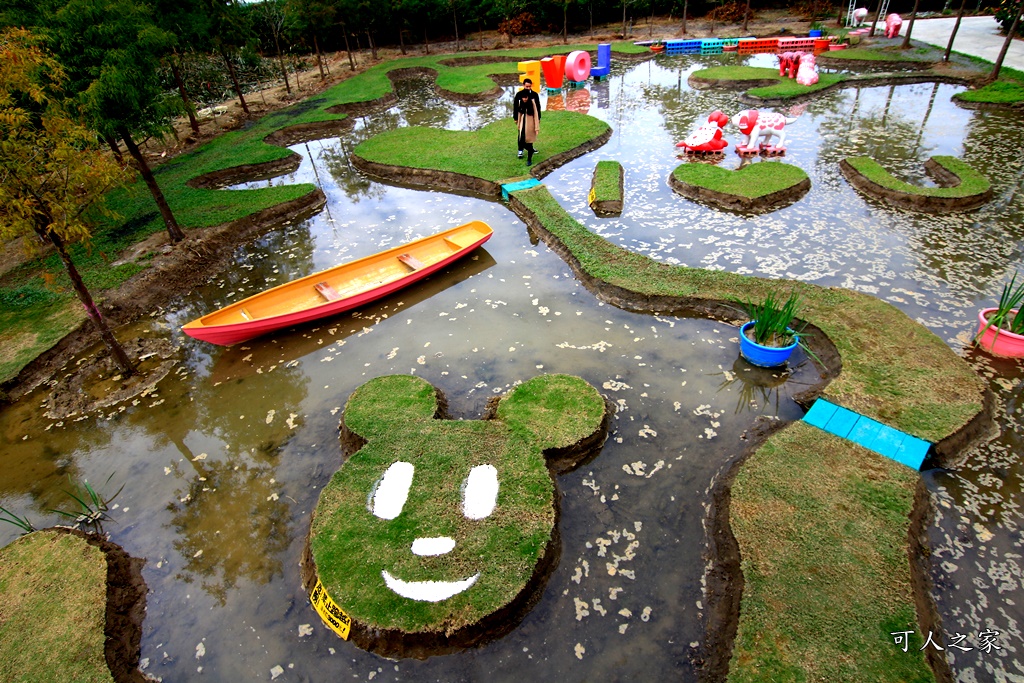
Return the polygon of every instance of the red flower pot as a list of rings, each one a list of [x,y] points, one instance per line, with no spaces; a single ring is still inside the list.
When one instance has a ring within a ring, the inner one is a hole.
[[[1014,358],[1024,358],[1024,336],[991,326],[987,327],[989,315],[994,312],[996,308],[987,308],[979,312],[979,333],[976,339],[977,345],[995,355]],[[1014,309],[1011,313],[1011,318],[1018,311]]]

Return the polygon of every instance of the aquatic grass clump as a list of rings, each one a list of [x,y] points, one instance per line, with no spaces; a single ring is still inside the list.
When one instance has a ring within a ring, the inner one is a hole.
[[[1016,283],[1017,272],[1015,272],[1008,283],[1004,283],[996,309],[988,316],[987,323],[976,336],[977,341],[988,329],[995,328],[995,334],[997,337],[1000,331],[1007,331],[1019,335],[1024,335],[1024,312],[1021,305],[1024,301],[1024,280],[1020,283]]]
[[[753,341],[763,346],[782,347],[790,345],[799,333],[791,327],[799,307],[800,296],[795,292],[791,292],[788,298],[783,302],[774,292],[770,292],[762,300],[756,301],[734,299],[743,309],[754,323],[749,330],[753,333]]]

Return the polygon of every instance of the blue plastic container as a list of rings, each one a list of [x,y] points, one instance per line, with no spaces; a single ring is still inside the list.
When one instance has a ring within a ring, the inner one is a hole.
[[[777,367],[786,363],[791,355],[798,345],[799,341],[795,334],[793,343],[785,347],[769,347],[758,344],[750,340],[746,335],[746,331],[755,324],[753,320],[740,327],[740,351],[743,358],[752,364],[761,367]]]
[[[809,33],[809,37],[814,38],[819,38],[823,37],[823,32],[820,30],[810,30]]]

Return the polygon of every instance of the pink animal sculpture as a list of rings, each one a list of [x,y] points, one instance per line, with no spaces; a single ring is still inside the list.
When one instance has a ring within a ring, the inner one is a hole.
[[[723,112],[716,110],[709,115],[707,122],[703,124],[687,138],[675,145],[687,153],[719,153],[727,147],[729,143],[723,139],[723,127],[728,124],[729,119]]]
[[[796,82],[801,85],[806,86],[814,85],[818,82],[819,78],[816,66],[816,57],[812,54],[802,54],[799,60],[799,66],[796,78]]]
[[[732,121],[740,130],[744,137],[741,143],[736,146],[736,151],[741,155],[753,155],[764,151],[769,154],[779,154],[784,153],[785,149],[786,126],[795,122],[797,118],[788,118],[781,114],[770,112],[760,112],[756,110],[743,110],[733,116]],[[774,146],[769,144],[773,136],[778,136],[778,143]],[[764,138],[762,151],[762,142],[760,138]]]
[[[804,53],[799,51],[794,52],[788,51],[778,55],[779,62],[780,76],[788,76],[790,79],[795,77],[801,55]]]
[[[855,25],[860,26],[864,21],[868,13],[868,8],[856,8],[853,12],[853,16]]]
[[[895,13],[891,13],[886,17],[885,26],[885,34],[887,38],[896,38],[899,34],[902,23],[902,19],[900,15]]]

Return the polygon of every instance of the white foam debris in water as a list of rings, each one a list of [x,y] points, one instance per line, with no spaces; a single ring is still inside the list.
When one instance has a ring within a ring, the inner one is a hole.
[[[197,461],[201,461],[205,460],[208,456],[208,454],[206,453],[202,453],[192,458],[193,462]]]
[[[311,625],[307,623],[299,625],[298,630],[298,634],[299,638],[308,636],[313,634],[314,630]]]
[[[599,613],[602,617],[607,615],[607,611],[601,604],[600,598],[593,598],[591,602],[592,606],[595,612]]]
[[[416,362],[420,365],[425,365],[426,361],[426,356],[424,355],[420,355],[422,356],[417,357]]]
[[[289,418],[285,421],[289,429],[295,429],[297,425],[296,424],[295,419],[299,416],[294,413],[290,413]]]
[[[657,436],[657,432],[648,425],[646,423],[643,428],[639,430],[639,436],[645,438],[652,438]]]
[[[197,644],[195,651],[195,658],[198,660],[206,654],[206,651],[204,641]]]
[[[650,618],[653,609],[649,606],[645,606],[640,616],[641,621],[648,622]]]
[[[266,417],[266,424],[270,424],[273,422],[276,411],[272,409],[267,412],[268,413]]]
[[[276,665],[270,670],[271,680],[274,680],[280,676],[284,673],[284,669],[280,665]]]
[[[395,358],[399,350],[399,347],[394,347],[389,353],[386,358],[389,360],[391,360]]]
[[[624,589],[620,587],[610,587],[609,590],[609,600],[616,601],[619,593],[623,592]]]
[[[581,621],[584,617],[589,616],[589,604],[575,596],[574,598],[575,612],[577,621]]]
[[[170,475],[172,471],[170,467],[166,467],[165,465],[164,470],[164,474],[166,475]]]
[[[585,654],[586,650],[579,642],[574,647],[575,655],[578,659],[582,660],[584,654]]]
[[[625,623],[619,625],[618,630],[619,634],[625,634],[625,633],[628,628],[629,624]]]

